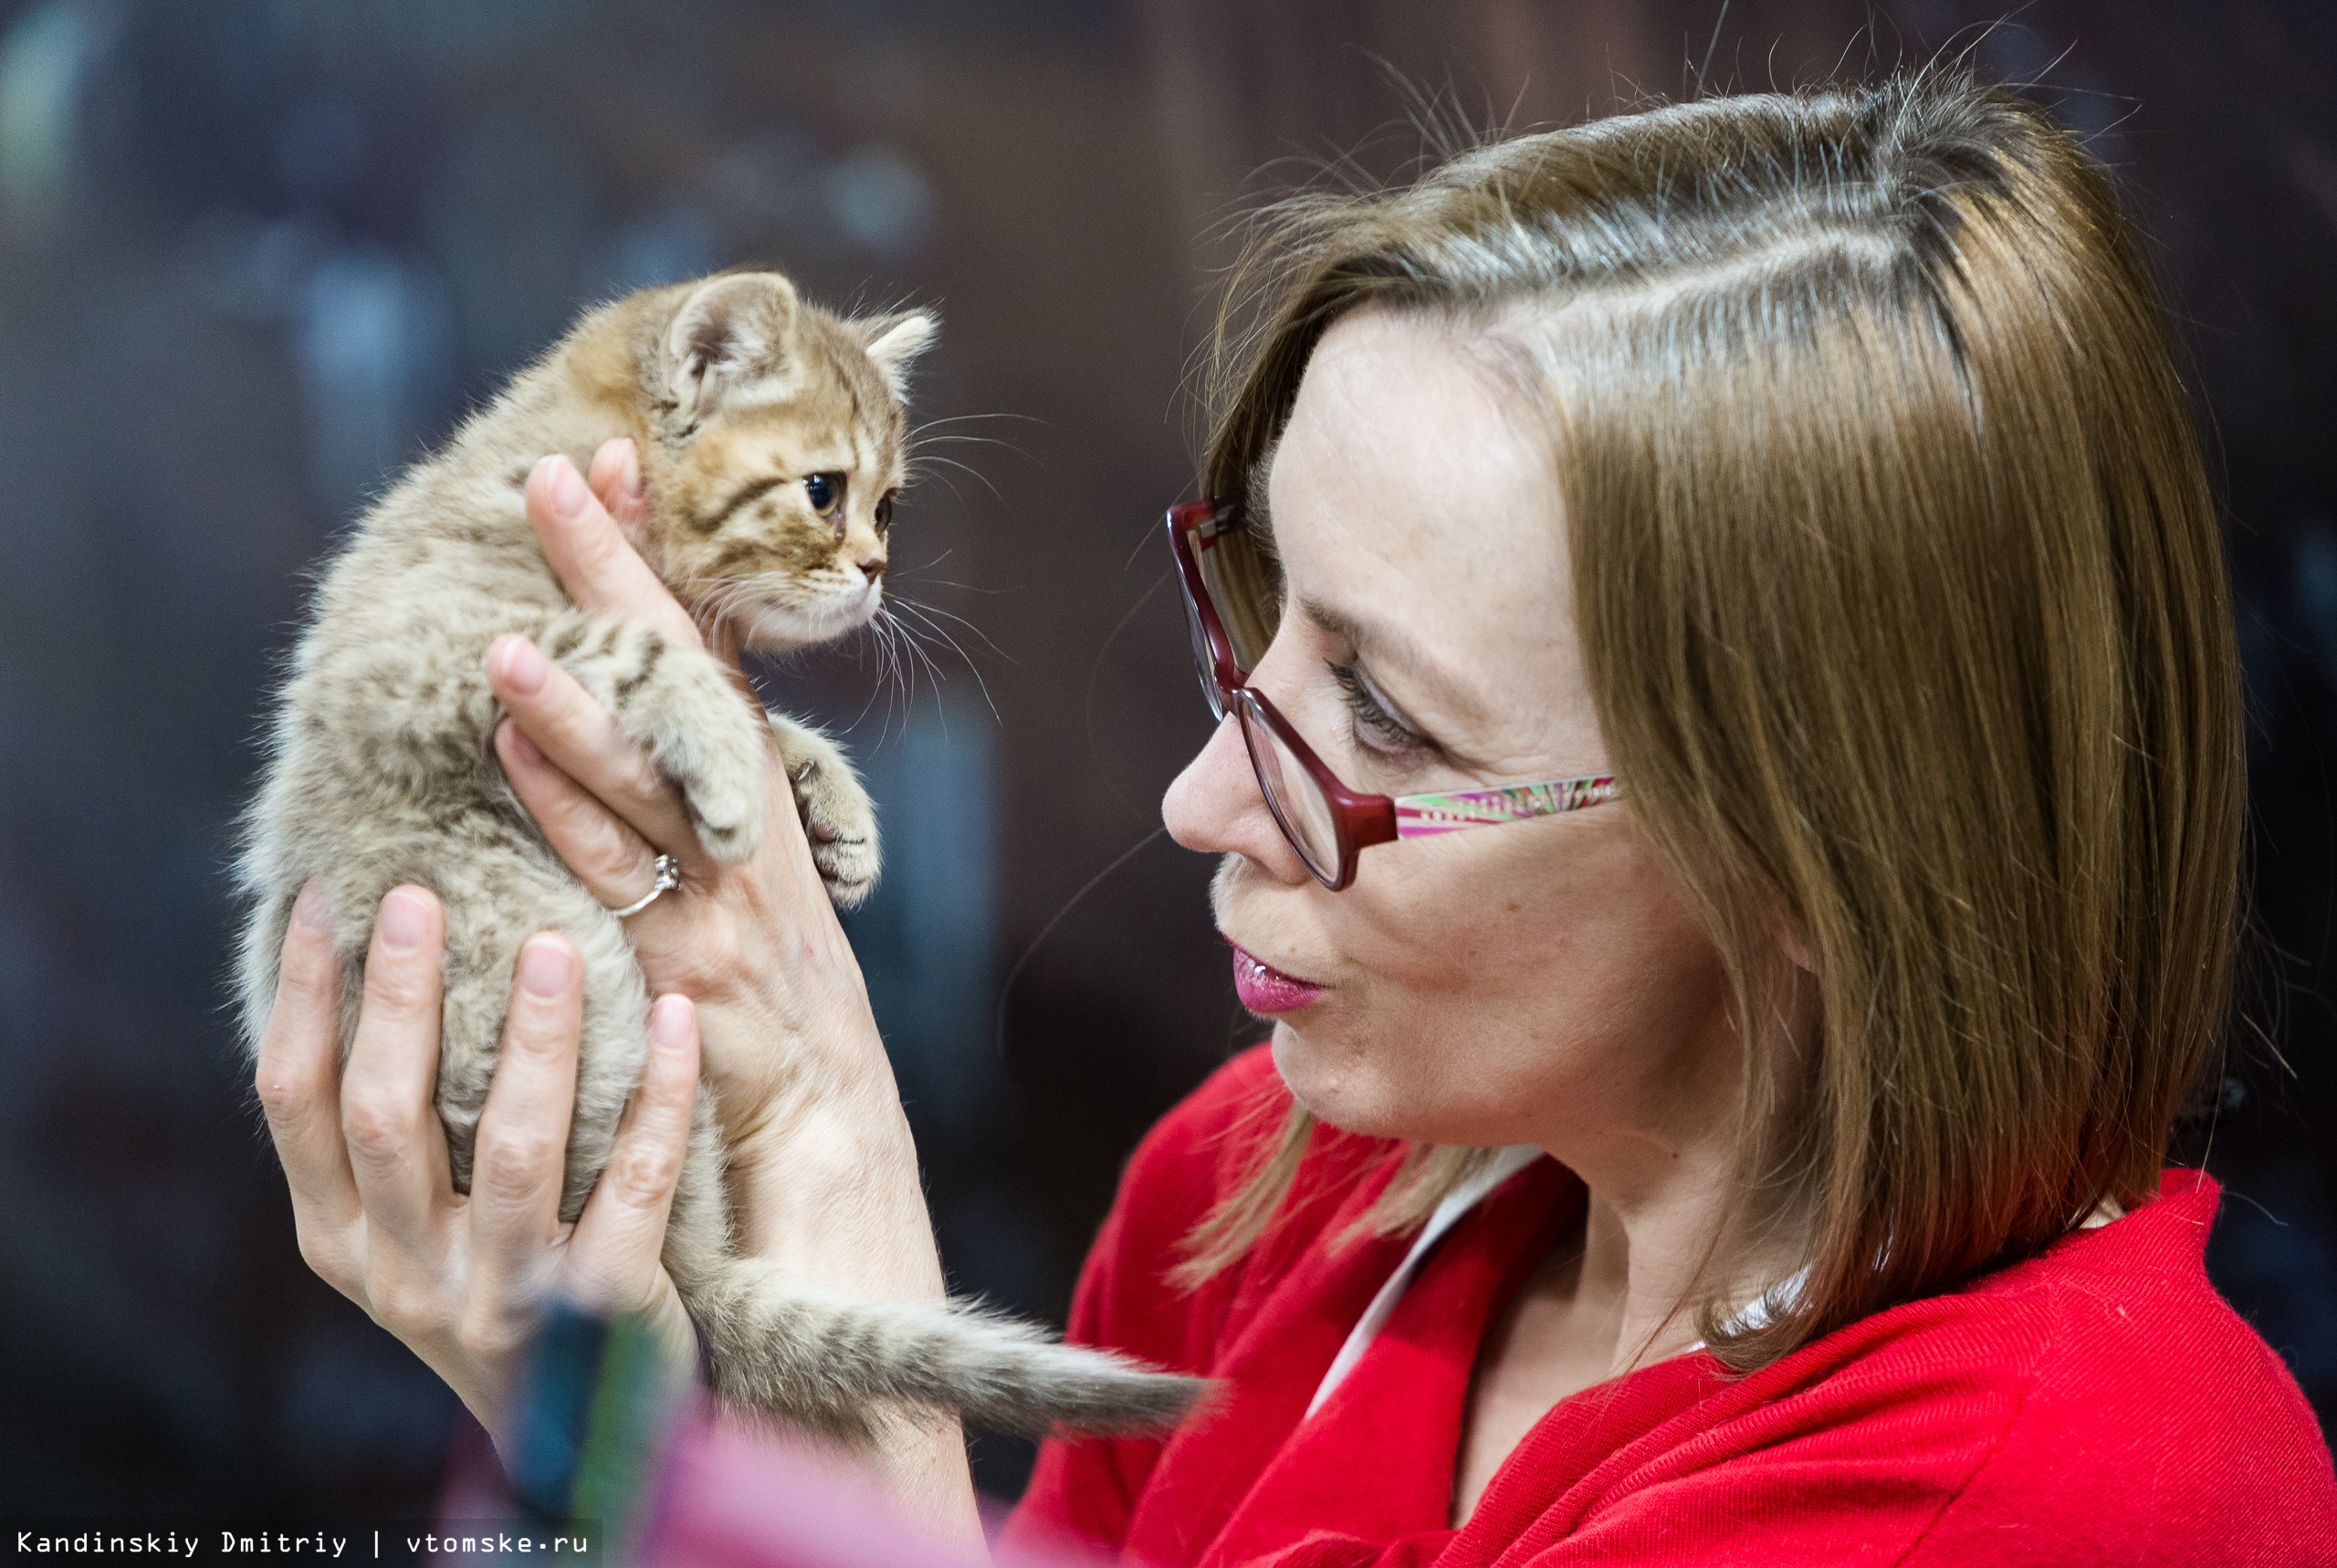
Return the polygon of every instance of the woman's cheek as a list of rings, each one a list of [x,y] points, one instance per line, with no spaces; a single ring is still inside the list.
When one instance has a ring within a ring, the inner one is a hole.
[[[1346,993],[1296,1019],[1277,1019],[1271,1042],[1277,1071],[1298,1103],[1334,1126],[1366,1136],[1421,1137],[1425,1127],[1445,1121],[1440,1084],[1445,1080],[1435,1049],[1440,1009],[1402,992],[1378,986],[1368,999]]]

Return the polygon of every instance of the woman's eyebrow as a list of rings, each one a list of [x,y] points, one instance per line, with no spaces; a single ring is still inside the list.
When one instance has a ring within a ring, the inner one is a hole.
[[[1396,669],[1410,678],[1408,684],[1425,692],[1443,712],[1464,723],[1482,716],[1468,686],[1400,626],[1351,614],[1313,598],[1300,597],[1296,602],[1302,614],[1322,632],[1347,643],[1379,674],[1377,683],[1384,688],[1386,673]]]

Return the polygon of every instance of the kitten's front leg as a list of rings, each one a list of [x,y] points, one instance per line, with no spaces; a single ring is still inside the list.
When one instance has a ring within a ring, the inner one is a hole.
[[[619,726],[681,789],[704,850],[719,862],[743,861],[758,845],[765,826],[767,731],[757,707],[739,690],[721,664],[703,650],[676,643],[646,623],[626,616],[564,612],[546,629],[541,644],[547,653],[612,712]]]
[[[768,716],[790,778],[813,858],[834,904],[843,910],[856,907],[873,891],[881,863],[874,805],[841,748],[821,731],[776,711]]]

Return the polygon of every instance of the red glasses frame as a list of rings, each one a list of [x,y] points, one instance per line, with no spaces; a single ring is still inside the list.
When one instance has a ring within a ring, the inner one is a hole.
[[[1250,687],[1213,601],[1200,558],[1241,526],[1221,518],[1216,502],[1201,501],[1169,507],[1165,524],[1176,559],[1200,680],[1215,717],[1236,714],[1261,792],[1284,838],[1317,881],[1335,893],[1353,884],[1361,850],[1378,843],[1559,813],[1617,800],[1621,791],[1611,775],[1476,790],[1397,798],[1357,792],[1345,786],[1265,695]],[[1305,770],[1326,806],[1336,851],[1333,865],[1320,866],[1272,782],[1280,767],[1260,752],[1263,733]]]

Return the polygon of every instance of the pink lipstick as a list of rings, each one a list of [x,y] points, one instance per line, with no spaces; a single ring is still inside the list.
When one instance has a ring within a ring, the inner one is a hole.
[[[1311,1004],[1322,995],[1323,987],[1282,973],[1236,945],[1232,948],[1234,978],[1239,1000],[1252,1013],[1269,1015],[1292,1011]]]

